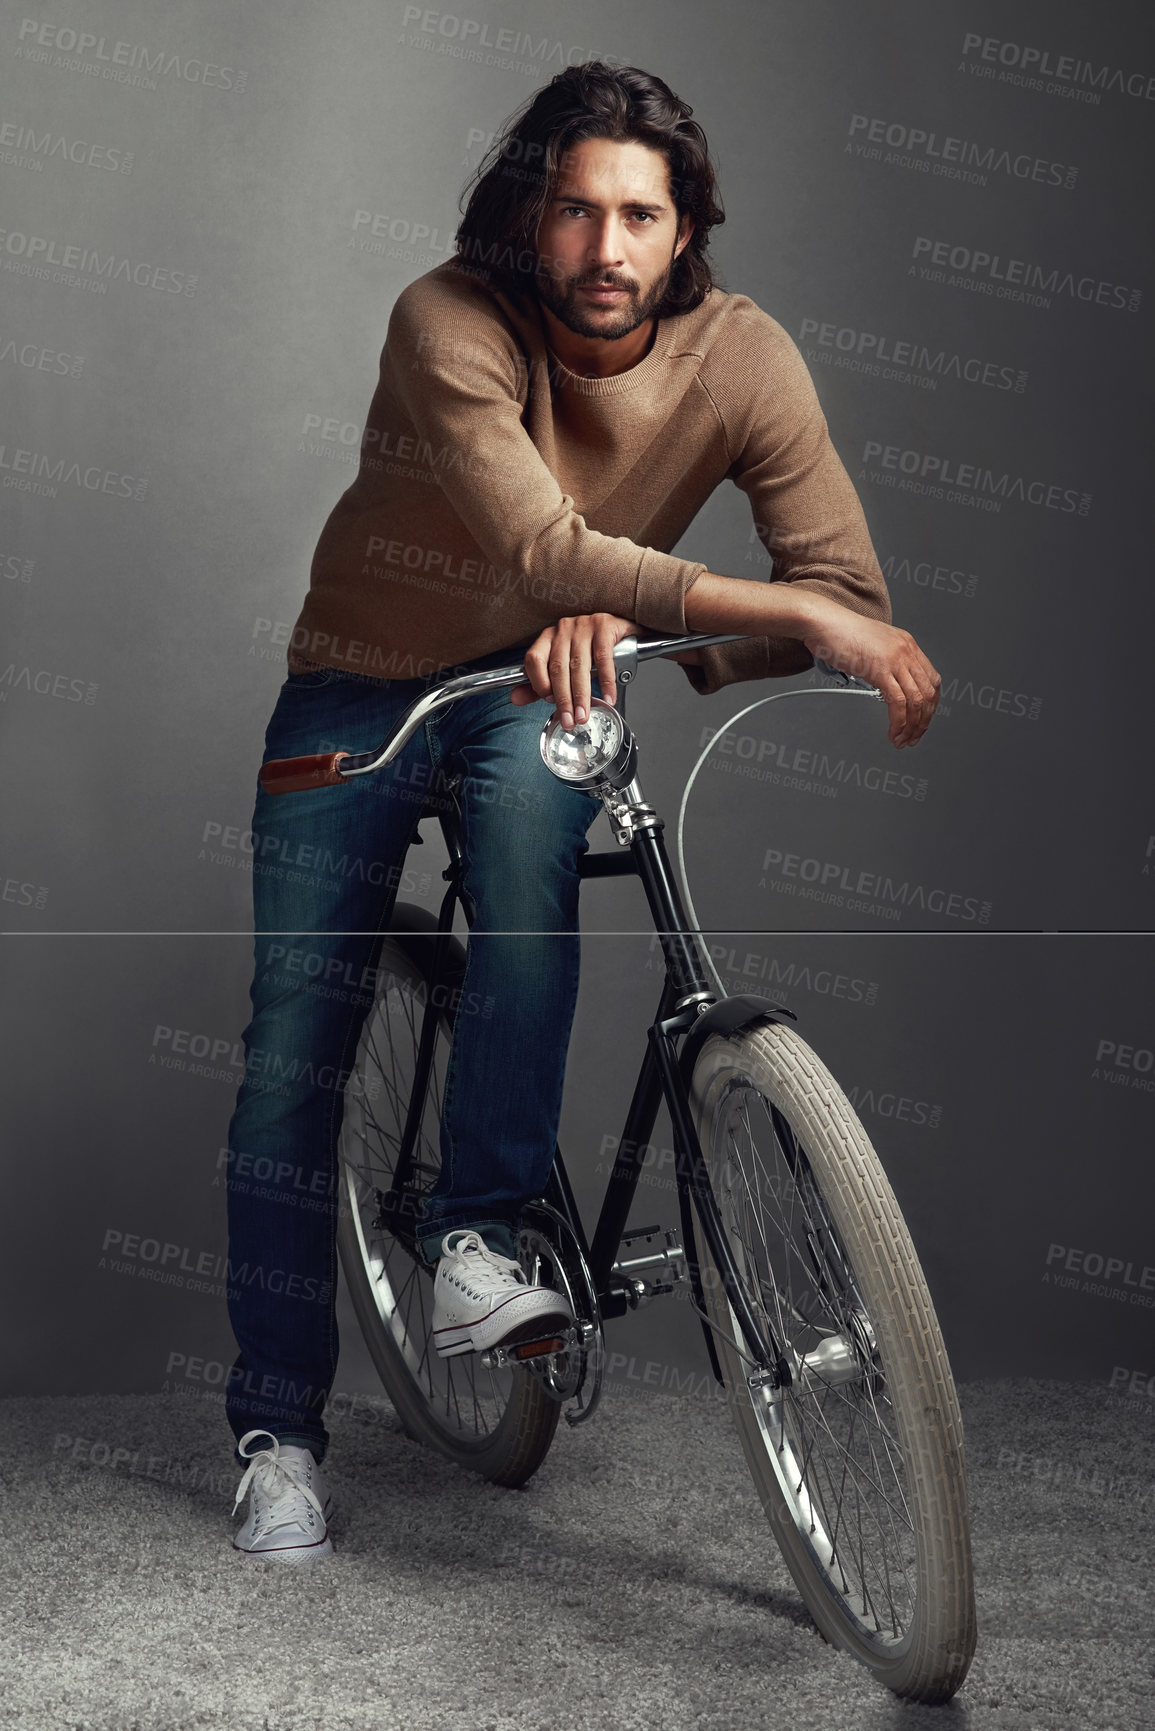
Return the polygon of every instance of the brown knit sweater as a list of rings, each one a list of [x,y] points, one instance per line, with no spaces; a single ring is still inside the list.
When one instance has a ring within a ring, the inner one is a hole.
[[[628,371],[604,379],[574,375],[550,353],[537,300],[506,297],[451,261],[407,286],[394,305],[361,447],[359,472],[324,523],[288,656],[292,672],[323,664],[389,678],[421,678],[499,649],[524,650],[545,625],[567,615],[608,610],[662,634],[686,633],[682,598],[706,566],[669,553],[718,484],[729,477],[749,496],[757,532],[774,559],[773,580],[797,582],[868,616],[889,621],[889,599],[857,496],[832,443],[805,364],[784,328],[746,297],[713,289],[695,311],[661,320],[649,355]],[[783,638],[753,638],[704,650],[704,667],[684,666],[695,689],[708,694],[731,682],[799,671],[812,663],[803,644]]]

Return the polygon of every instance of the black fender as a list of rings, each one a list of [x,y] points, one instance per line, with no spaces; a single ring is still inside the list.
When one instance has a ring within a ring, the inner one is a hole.
[[[715,1034],[730,1036],[762,1021],[798,1020],[795,1012],[770,999],[755,994],[740,994],[724,998],[711,1006],[698,1018],[685,1036],[678,1059],[682,1077],[688,1092],[698,1054],[706,1039]]]

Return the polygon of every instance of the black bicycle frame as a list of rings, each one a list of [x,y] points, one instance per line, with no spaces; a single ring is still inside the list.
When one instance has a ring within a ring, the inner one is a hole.
[[[752,1368],[781,1386],[791,1379],[782,1349],[751,1306],[736,1269],[691,1112],[686,1064],[680,1061],[677,1044],[716,1005],[716,994],[707,979],[699,934],[689,925],[666,852],[660,819],[654,817],[635,832],[628,849],[582,856],[578,870],[582,878],[635,875],[641,879],[663,952],[666,970],[661,994],[592,1239],[587,1240],[560,1151],[557,1147],[545,1199],[566,1219],[587,1259],[603,1316],[623,1315],[631,1303],[628,1288],[613,1275],[660,1105],[665,1098],[672,1126],[684,1251],[712,1365],[719,1376],[717,1355],[705,1309],[693,1224],[695,1214],[745,1342]],[[431,988],[424,1009],[412,1093],[385,1212],[397,1218],[410,1179],[436,1041],[440,994]],[[448,851],[447,888],[439,913],[434,966],[435,982],[442,976],[457,901],[470,925],[474,914],[464,888],[459,806],[453,798],[420,814],[438,818]],[[722,1027],[742,1025],[762,1015],[791,1014],[766,1000],[722,1000],[741,1007],[741,1015],[721,1016]]]
[[[693,1119],[686,1067],[679,1060],[677,1042],[709,1014],[717,996],[707,977],[700,936],[688,923],[664,844],[661,820],[653,816],[633,834],[622,871],[630,870],[641,879],[664,956],[666,972],[663,987],[590,1248],[590,1267],[604,1315],[622,1314],[628,1303],[626,1293],[613,1285],[613,1271],[662,1099],[666,1102],[671,1122],[684,1247],[696,1306],[701,1316],[711,1361],[718,1374],[717,1358],[705,1308],[693,1228],[696,1215],[755,1370],[770,1374],[778,1385],[790,1381],[783,1351],[753,1309],[736,1269]],[[581,875],[599,875],[596,862],[605,856],[591,856],[594,871]]]

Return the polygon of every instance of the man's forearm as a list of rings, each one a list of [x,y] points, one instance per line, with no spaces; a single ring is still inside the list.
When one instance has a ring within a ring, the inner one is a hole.
[[[726,577],[706,572],[695,580],[684,595],[684,614],[688,630],[696,632],[728,632],[802,639],[818,625],[824,607],[832,605],[823,597],[785,583],[769,583],[751,579]]]

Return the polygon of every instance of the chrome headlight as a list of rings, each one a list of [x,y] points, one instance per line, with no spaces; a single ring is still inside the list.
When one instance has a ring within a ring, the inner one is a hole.
[[[541,755],[547,768],[561,780],[592,794],[624,788],[635,777],[637,757],[636,743],[623,717],[613,705],[598,697],[592,697],[590,714],[587,721],[571,729],[562,728],[556,712],[546,724],[538,741]]]

